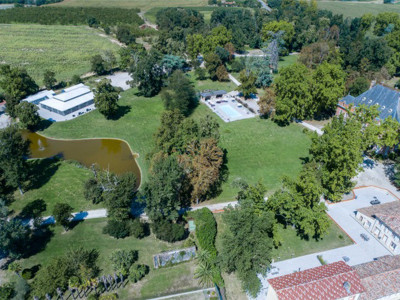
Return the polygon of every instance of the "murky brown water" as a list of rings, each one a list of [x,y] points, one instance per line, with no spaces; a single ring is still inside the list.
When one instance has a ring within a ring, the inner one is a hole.
[[[141,178],[140,170],[135,159],[138,156],[131,152],[130,148],[126,142],[114,139],[94,139],[72,140],[59,140],[47,138],[35,133],[27,131],[23,131],[23,136],[31,141],[30,148],[32,158],[46,158],[58,155],[68,160],[74,160],[88,167],[96,163],[100,169],[107,169],[113,173],[120,174],[127,172],[132,172],[136,175],[139,187]]]

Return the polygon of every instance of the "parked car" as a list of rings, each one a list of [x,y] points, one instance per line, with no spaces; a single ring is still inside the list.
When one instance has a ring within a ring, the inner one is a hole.
[[[365,241],[369,241],[369,237],[364,233],[360,234],[360,235]]]
[[[377,199],[373,199],[375,200],[370,201],[371,206],[372,205],[377,205],[382,203]]]

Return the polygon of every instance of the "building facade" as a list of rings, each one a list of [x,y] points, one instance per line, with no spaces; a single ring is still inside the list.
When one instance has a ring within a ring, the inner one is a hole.
[[[362,208],[356,211],[355,216],[356,220],[378,240],[383,245],[393,254],[400,254],[400,202],[396,201],[393,202]]]

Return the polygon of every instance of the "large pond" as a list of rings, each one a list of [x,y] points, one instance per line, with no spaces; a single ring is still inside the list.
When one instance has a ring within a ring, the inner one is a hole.
[[[127,172],[132,172],[136,175],[138,187],[140,185],[141,175],[136,159],[138,155],[132,152],[128,144],[122,140],[114,139],[93,139],[71,140],[62,140],[47,138],[38,134],[27,131],[23,131],[23,136],[30,140],[30,149],[32,158],[47,158],[56,156],[60,156],[67,160],[75,160],[85,166],[90,167],[95,164],[101,169],[106,169],[114,173],[119,174]]]

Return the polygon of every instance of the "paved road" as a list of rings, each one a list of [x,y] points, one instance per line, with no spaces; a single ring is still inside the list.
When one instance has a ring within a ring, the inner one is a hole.
[[[297,121],[297,123],[303,126],[312,131],[316,132],[318,135],[322,135],[323,133],[324,132],[320,129],[310,124],[303,121]]]
[[[242,85],[241,84],[235,77],[230,74],[228,74],[229,78],[232,82],[238,86]]]
[[[354,190],[357,199],[328,205],[328,214],[355,242],[355,244],[348,246],[325,251],[277,262],[271,265],[276,268],[265,277],[260,277],[264,287],[256,299],[258,300],[265,299],[265,294],[268,288],[268,284],[267,279],[292,273],[295,271],[303,270],[319,266],[321,265],[316,255],[321,255],[326,262],[331,263],[342,260],[344,255],[351,259],[347,262],[350,265],[355,265],[371,261],[375,258],[392,254],[354,219],[354,211],[360,208],[370,206],[370,202],[375,195],[382,203],[386,203],[399,200],[385,190],[373,187],[368,187]],[[361,232],[369,236],[369,241],[364,241],[360,236]]]
[[[73,213],[73,221],[78,221],[90,219],[103,218],[107,217],[107,209],[98,209],[96,210],[92,210],[77,212]],[[197,205],[190,208],[190,211],[193,211],[201,209],[205,207],[209,208],[214,213],[222,212],[224,208],[230,205],[235,206],[237,203],[237,201],[230,202],[220,203],[215,204],[205,205]],[[43,224],[55,224],[54,216],[47,216],[43,218]],[[144,213],[139,216],[146,221],[148,219],[147,215]]]
[[[262,0],[258,0],[259,3],[260,1],[262,8],[263,8],[267,10],[269,12],[271,12],[271,8],[263,1]]]
[[[177,297],[189,296],[192,295],[201,293],[203,299],[203,296],[204,298],[203,291],[215,291],[215,288],[207,288],[205,289],[204,289],[193,291],[182,293],[166,296],[149,299],[152,300],[160,300],[169,299]]]

